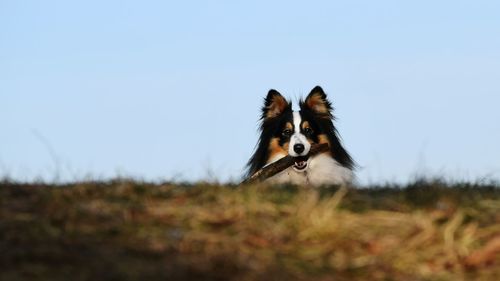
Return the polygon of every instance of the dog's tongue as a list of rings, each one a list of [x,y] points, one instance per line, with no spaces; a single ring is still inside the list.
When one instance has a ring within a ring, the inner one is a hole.
[[[298,168],[304,168],[307,164],[307,162],[305,161],[298,161],[300,162],[295,162],[295,166]]]
[[[294,166],[298,169],[304,169],[307,165],[307,157],[298,157],[295,160],[295,162]]]

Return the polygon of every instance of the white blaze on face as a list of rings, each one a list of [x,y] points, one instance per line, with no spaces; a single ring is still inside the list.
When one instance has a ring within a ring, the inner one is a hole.
[[[294,134],[291,136],[289,148],[289,153],[292,157],[305,156],[308,154],[311,146],[305,135],[304,135],[300,132],[301,130],[301,126],[302,120],[299,112],[295,111],[293,113]],[[304,145],[304,149],[305,148],[303,152],[299,154],[294,151],[294,147],[296,144],[300,144]]]

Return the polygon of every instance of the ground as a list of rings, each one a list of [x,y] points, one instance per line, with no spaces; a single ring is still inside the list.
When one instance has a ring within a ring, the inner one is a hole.
[[[207,184],[154,184],[124,180],[106,182],[90,182],[63,185],[0,183],[0,273],[4,280],[263,280],[500,280],[500,185],[493,183],[472,184],[464,183],[451,184],[438,181],[418,181],[407,186],[375,186],[369,189],[339,188],[303,189],[291,186],[277,187],[256,185],[238,186],[222,186]]]

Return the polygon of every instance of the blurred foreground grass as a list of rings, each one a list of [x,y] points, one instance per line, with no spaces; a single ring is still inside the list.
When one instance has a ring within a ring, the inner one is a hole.
[[[369,189],[334,189],[305,190],[292,187],[188,185],[183,186],[167,184],[156,185],[129,181],[113,181],[55,186],[39,184],[0,183],[0,268],[1,280],[282,280],[500,280],[500,186],[493,184],[447,184],[440,182],[417,182],[408,186],[380,186]]]

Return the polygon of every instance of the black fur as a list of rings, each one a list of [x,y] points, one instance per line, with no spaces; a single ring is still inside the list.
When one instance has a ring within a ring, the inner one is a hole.
[[[267,118],[268,108],[271,104],[273,98],[281,94],[275,90],[271,89],[264,100],[264,105],[261,109],[262,113],[260,121],[261,122],[260,129],[260,137],[256,147],[257,147],[256,151],[247,163],[247,171],[246,175],[247,177],[252,175],[266,164],[269,156],[268,146],[272,138],[281,134],[281,129],[285,126],[286,122],[292,118],[292,102],[287,101],[288,105],[282,114],[273,118]]]
[[[301,100],[299,103],[300,107],[300,112],[304,119],[312,119],[318,127],[319,125],[320,133],[326,134],[328,138],[331,145],[330,148],[331,153],[336,161],[346,168],[353,169],[355,166],[353,159],[342,145],[340,137],[338,132],[333,123],[333,121],[335,118],[332,113],[333,109],[330,101],[328,101],[327,97],[323,90],[320,86],[316,86],[309,95],[310,96],[316,93],[320,94],[329,113],[319,113],[312,110],[307,106],[305,102]]]

